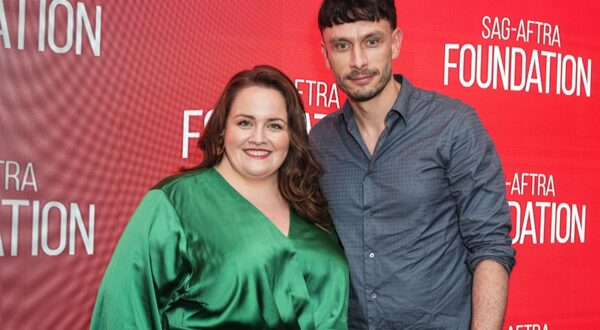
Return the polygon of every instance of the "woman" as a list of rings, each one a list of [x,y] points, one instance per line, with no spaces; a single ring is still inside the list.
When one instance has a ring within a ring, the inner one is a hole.
[[[199,329],[345,329],[348,292],[348,271],[345,259],[331,228],[326,202],[318,186],[320,169],[309,150],[303,105],[292,83],[281,71],[269,66],[259,66],[236,74],[227,85],[205,130],[199,145],[204,154],[204,161],[196,168],[165,180],[147,193],[129,223],[116,249],[100,287],[91,325],[91,329],[155,329],[160,328]]]

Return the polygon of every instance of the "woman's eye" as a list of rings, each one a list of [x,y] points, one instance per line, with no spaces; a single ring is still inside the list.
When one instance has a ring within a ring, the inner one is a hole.
[[[245,120],[241,120],[243,121],[238,122],[238,126],[245,127],[250,127],[252,125],[249,121]]]
[[[275,129],[279,130],[284,128],[283,127],[281,124],[276,123],[272,123],[267,127]]]

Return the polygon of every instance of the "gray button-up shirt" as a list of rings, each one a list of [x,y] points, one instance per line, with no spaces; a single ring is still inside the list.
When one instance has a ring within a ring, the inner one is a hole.
[[[349,260],[351,284],[349,318],[349,329],[468,329],[470,325],[472,273],[482,259],[495,259],[510,272],[515,262],[510,236],[511,220],[506,198],[503,172],[494,145],[473,109],[460,101],[414,87],[400,75],[393,77],[402,84],[398,98],[386,118],[386,125],[371,156],[360,134],[349,103],[345,103],[342,109],[323,118],[311,131],[311,144],[325,171],[320,184],[328,200],[335,227]]]

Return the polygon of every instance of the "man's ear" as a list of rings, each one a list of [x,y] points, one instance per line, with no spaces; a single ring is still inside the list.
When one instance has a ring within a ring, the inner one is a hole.
[[[328,69],[332,69],[331,64],[328,58],[328,53],[325,45],[322,39],[321,44],[321,49],[322,55],[324,59],[326,65]]]
[[[398,28],[397,28],[393,31],[392,36],[392,59],[396,59],[398,56],[400,51],[402,39],[403,35],[402,36],[402,31]]]

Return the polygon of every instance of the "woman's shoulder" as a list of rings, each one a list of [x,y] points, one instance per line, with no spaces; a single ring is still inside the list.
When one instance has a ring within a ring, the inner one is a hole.
[[[164,197],[167,206],[173,207],[182,218],[183,221],[187,215],[196,214],[199,209],[206,209],[222,198],[226,190],[222,182],[223,180],[214,168],[209,168],[189,171],[168,177],[164,179],[148,191],[147,195],[160,195]]]
[[[207,195],[211,193],[214,184],[210,182],[211,169],[204,169],[190,171],[170,176],[164,179],[147,191],[135,211],[134,216],[145,219],[143,223],[149,226],[154,223],[160,222],[166,226],[174,226],[183,225],[183,229],[187,227],[185,224],[192,210],[202,208]]]
[[[155,185],[149,190],[161,190],[168,195],[171,193],[183,190],[187,190],[191,187],[195,187],[197,190],[197,186],[210,185],[211,176],[214,176],[214,168],[209,168],[207,169],[196,169],[173,175],[165,178]]]

